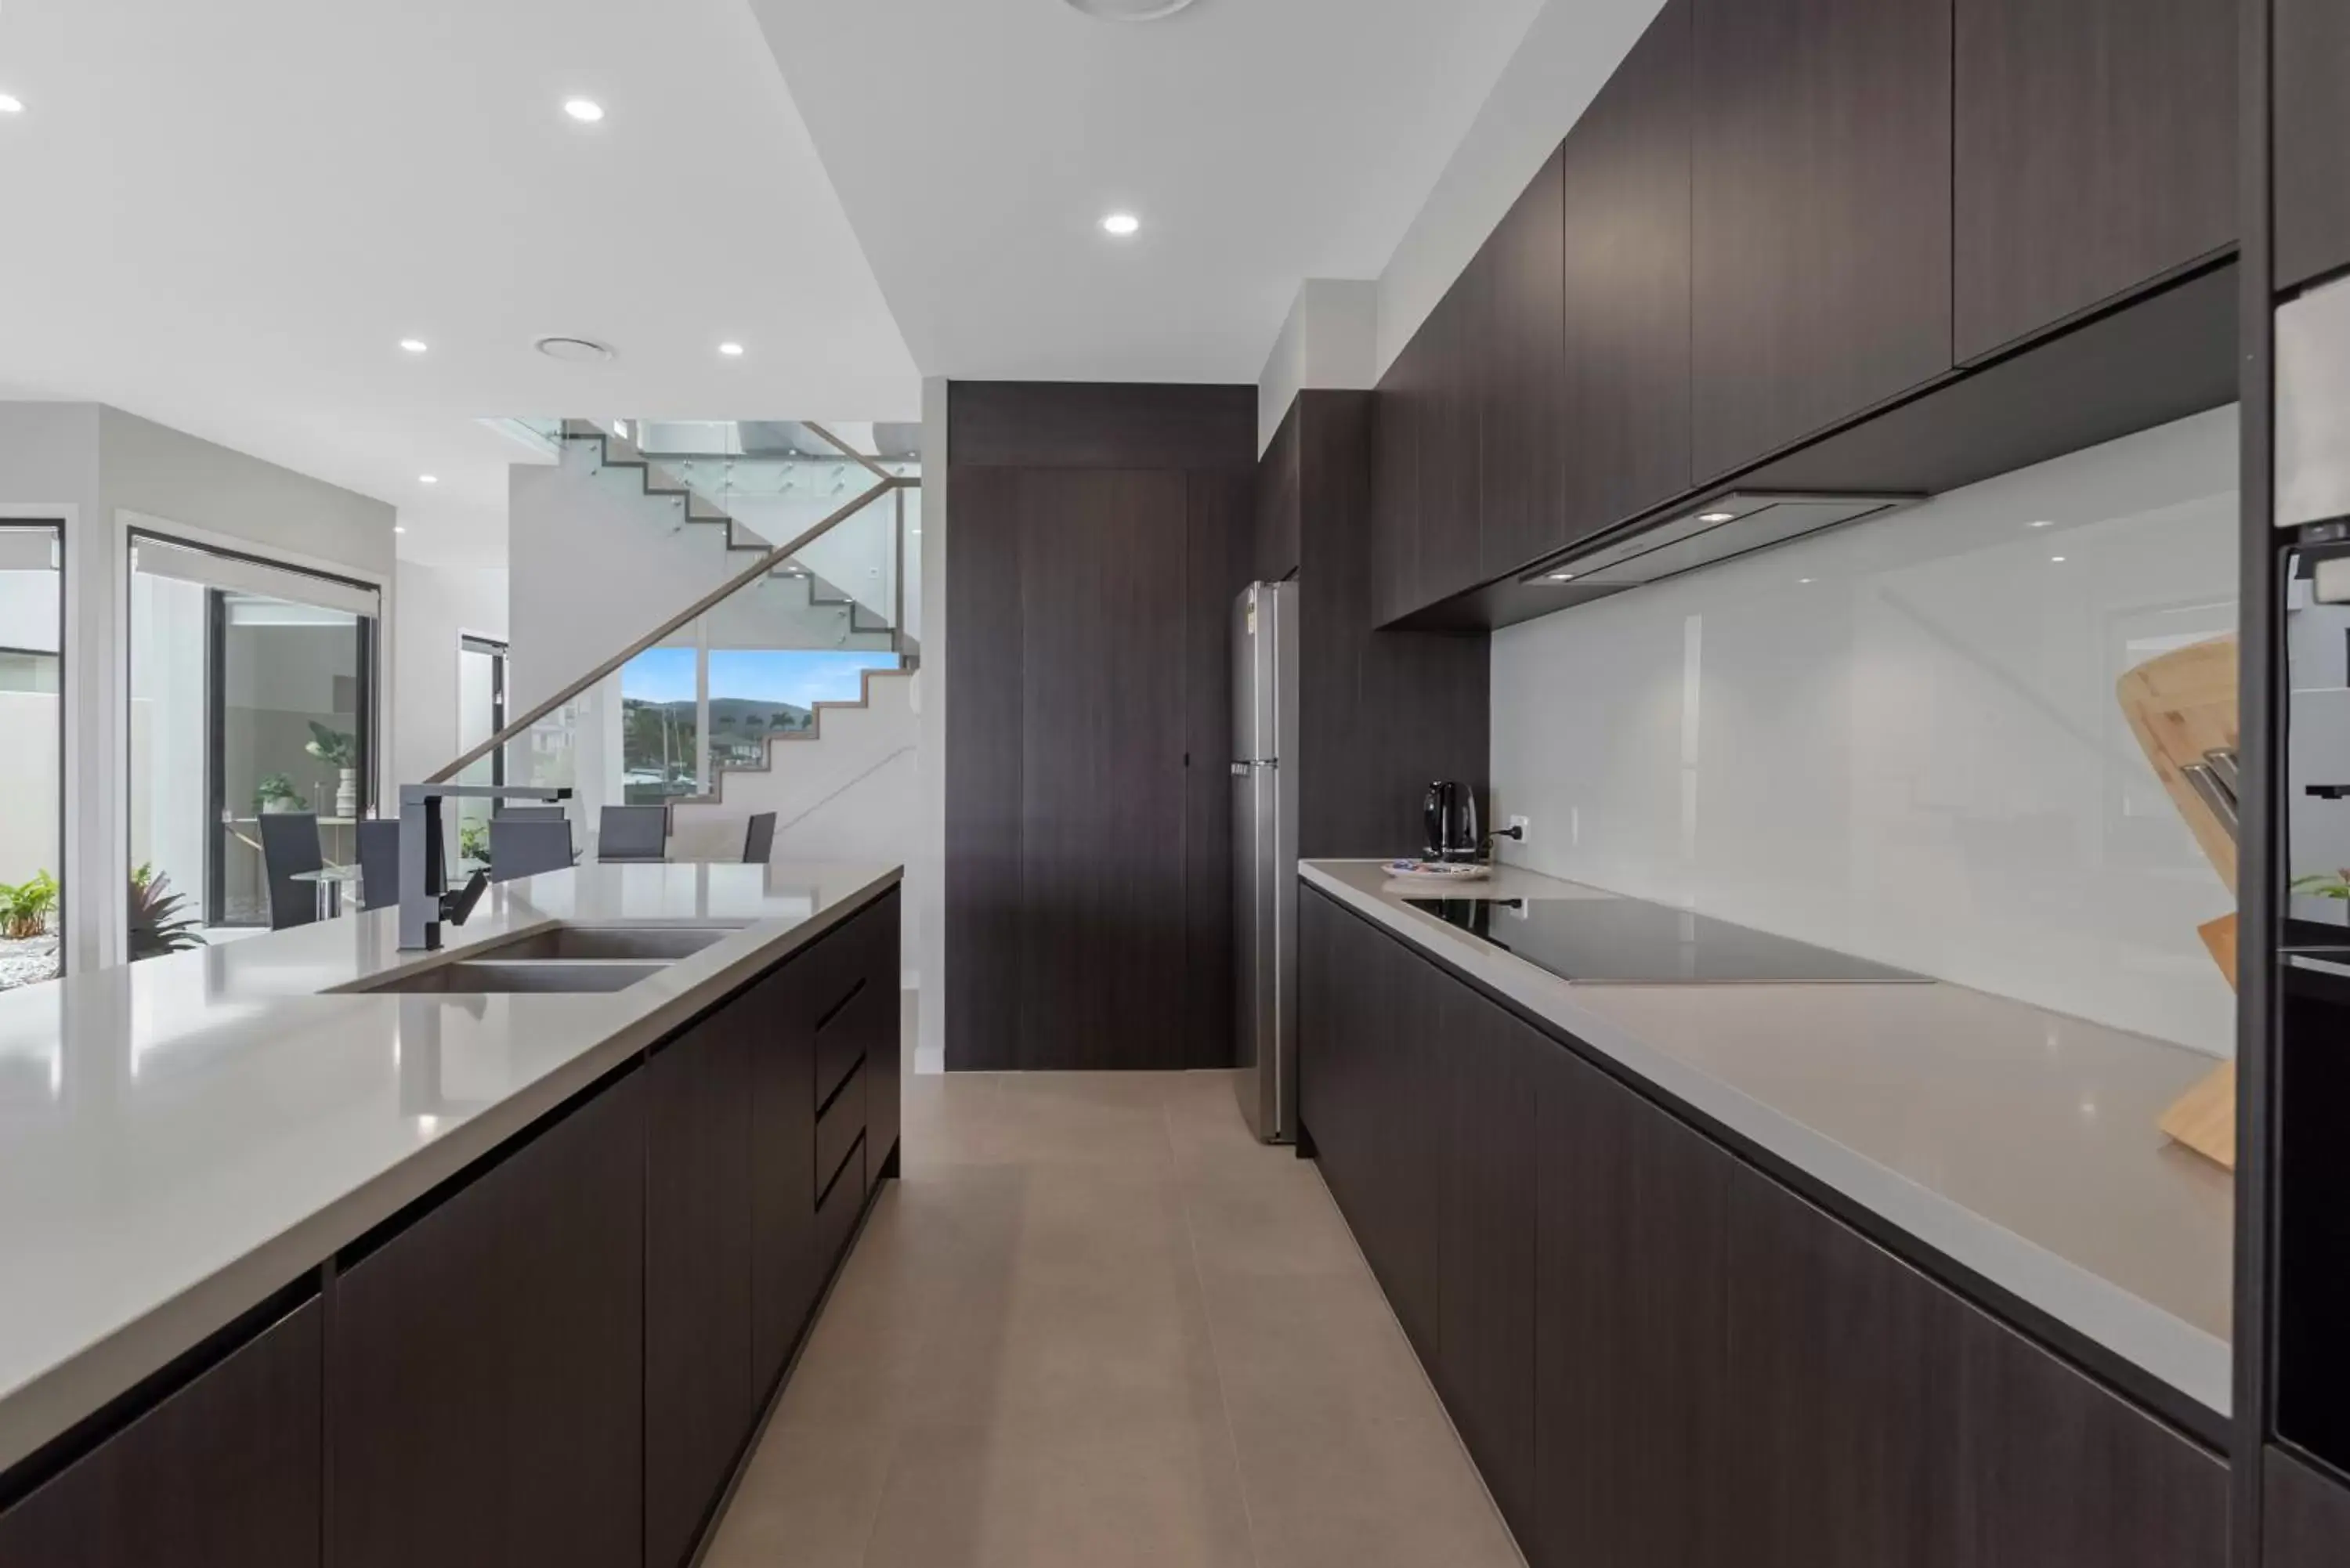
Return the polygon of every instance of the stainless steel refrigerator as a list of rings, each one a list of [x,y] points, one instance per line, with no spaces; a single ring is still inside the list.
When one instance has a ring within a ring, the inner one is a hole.
[[[1295,958],[1297,896],[1297,586],[1294,583],[1252,584],[1235,601],[1232,624],[1233,744],[1232,763],[1236,1019],[1240,1103],[1253,1130],[1266,1142],[1294,1142],[1297,1133]]]

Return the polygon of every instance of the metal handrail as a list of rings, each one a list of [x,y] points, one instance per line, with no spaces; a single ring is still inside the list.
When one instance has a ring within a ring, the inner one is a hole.
[[[422,782],[429,784],[445,783],[466,767],[523,734],[546,715],[621,669],[634,658],[696,619],[735,593],[751,585],[881,496],[920,485],[919,477],[889,475],[796,537],[762,556],[758,561],[542,701]],[[902,624],[892,628],[893,638],[903,638]]]

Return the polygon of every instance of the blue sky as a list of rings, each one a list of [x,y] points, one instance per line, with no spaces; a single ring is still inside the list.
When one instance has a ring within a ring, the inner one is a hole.
[[[749,698],[809,707],[818,701],[855,701],[858,695],[860,670],[895,667],[896,656],[885,652],[829,650],[713,650],[711,655],[711,695],[714,698]],[[691,701],[695,695],[695,651],[690,649],[654,649],[638,656],[622,671],[623,696],[656,701]]]

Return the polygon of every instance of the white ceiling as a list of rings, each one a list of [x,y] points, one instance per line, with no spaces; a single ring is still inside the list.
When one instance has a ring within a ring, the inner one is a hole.
[[[1205,0],[1165,21],[1127,26],[1083,17],[1060,0],[750,0],[916,362],[924,373],[972,378],[1255,381],[1302,278],[1378,276],[1538,11],[1543,0]],[[1115,208],[1140,215],[1140,234],[1115,241],[1097,223]]]
[[[400,505],[403,556],[447,563],[503,562],[507,465],[519,449],[475,421],[486,415],[919,419],[919,385],[911,361],[744,0],[8,0],[0,10],[0,87],[26,106],[0,122],[0,398],[99,399]],[[611,365],[565,366],[533,352],[534,337],[558,331],[603,338],[620,351]],[[600,100],[608,118],[583,127],[560,111],[576,94]],[[897,98],[881,72],[864,75],[880,102]],[[714,353],[726,338],[747,346],[739,361]],[[431,344],[420,358],[396,348],[409,335]]]

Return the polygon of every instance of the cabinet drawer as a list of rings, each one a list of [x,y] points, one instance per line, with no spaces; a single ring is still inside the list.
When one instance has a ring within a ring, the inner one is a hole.
[[[866,1055],[869,1031],[866,1026],[874,986],[860,981],[819,1024],[815,1043],[816,1074],[814,1087],[816,1103],[820,1106],[828,1100]]]
[[[853,1146],[836,1182],[816,1211],[817,1272],[820,1279],[827,1280],[854,1233],[863,1205],[866,1168],[865,1146],[861,1138]]]
[[[851,1076],[817,1120],[814,1172],[816,1192],[820,1201],[845,1173],[843,1168],[853,1147],[865,1131],[865,1085],[862,1072],[853,1071]]]

